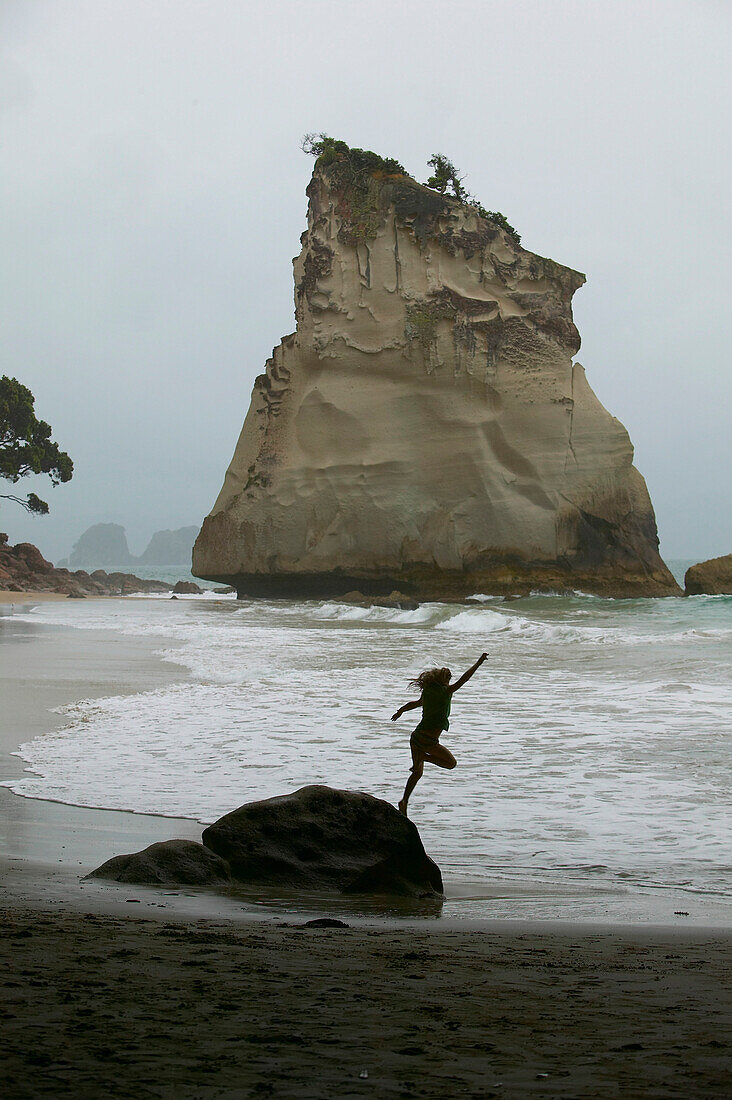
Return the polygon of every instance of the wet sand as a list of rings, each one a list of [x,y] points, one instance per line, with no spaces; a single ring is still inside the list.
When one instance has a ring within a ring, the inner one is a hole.
[[[0,605],[7,605],[24,606],[33,605],[42,602],[64,600],[68,599],[67,593],[40,591],[19,592],[2,589],[0,589]]]
[[[22,743],[58,727],[64,719],[52,709],[78,700],[149,690],[187,678],[184,669],[154,656],[161,640],[128,638],[101,631],[57,629],[18,620],[11,615],[0,617],[0,694],[3,700],[0,721],[0,783],[22,776],[26,764],[14,754]],[[49,865],[64,864],[77,877],[120,851],[134,850],[173,835],[199,840],[201,827],[195,822],[113,811],[89,809],[18,796],[0,786],[0,883],[10,861]]]
[[[313,928],[286,923],[238,926],[228,922],[162,922],[18,909],[2,913],[3,1056],[6,1096],[313,1097],[669,1097],[728,1096],[730,1013],[724,987],[731,960],[728,940],[579,930],[573,934],[504,933],[423,927]]]
[[[79,876],[114,853],[135,850],[163,837],[201,835],[196,822],[74,807],[19,797],[0,787],[0,950],[3,1096],[313,1097],[398,1096],[720,1097],[728,1095],[730,1014],[728,984],[731,934],[702,928],[494,920],[417,920],[338,912],[350,928],[304,928],[308,913],[260,907],[204,891],[147,890],[79,880]],[[22,742],[59,722],[49,709],[82,697],[145,690],[185,677],[184,670],[154,657],[157,642],[22,624],[0,617],[0,668],[3,714],[0,729],[0,780],[22,774],[23,762],[10,754]]]

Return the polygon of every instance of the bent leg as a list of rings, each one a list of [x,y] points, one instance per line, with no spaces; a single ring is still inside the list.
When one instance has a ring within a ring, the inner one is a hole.
[[[454,769],[457,765],[457,761],[451,752],[444,746],[437,744],[429,752],[424,754],[424,760],[427,762],[448,770]]]

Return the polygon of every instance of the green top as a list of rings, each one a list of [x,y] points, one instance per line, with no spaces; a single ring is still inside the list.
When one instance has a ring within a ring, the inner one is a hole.
[[[449,730],[449,718],[452,694],[447,686],[439,684],[427,684],[423,690],[421,702],[423,710],[421,720],[417,728],[428,730]]]

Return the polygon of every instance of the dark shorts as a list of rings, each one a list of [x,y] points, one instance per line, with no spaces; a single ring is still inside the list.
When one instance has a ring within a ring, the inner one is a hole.
[[[439,739],[441,731],[427,731],[417,727],[411,735],[410,744],[415,748],[421,752],[429,752],[439,745]]]

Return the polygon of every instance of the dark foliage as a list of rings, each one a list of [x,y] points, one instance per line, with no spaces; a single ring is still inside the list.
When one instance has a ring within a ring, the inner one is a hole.
[[[450,187],[453,197],[462,202],[466,202],[469,197],[468,193],[462,185],[462,177],[458,176],[456,169],[450,160],[442,154],[434,153],[428,162],[428,166],[434,168],[434,174],[428,178],[426,185],[442,194]]]
[[[427,164],[434,169],[434,173],[427,179],[426,186],[444,195],[450,187],[452,196],[460,202],[473,208],[479,216],[495,223],[512,237],[516,244],[520,243],[521,237],[502,213],[495,211],[489,211],[462,186],[463,177],[459,176],[455,167],[447,157],[439,153],[434,153]]]
[[[317,165],[327,170],[331,183],[351,195],[350,206],[353,224],[350,235],[353,240],[367,239],[375,234],[373,219],[377,205],[379,179],[403,177],[407,175],[403,166],[393,158],[385,158],[371,151],[350,147],[346,142],[335,139],[324,133],[307,133],[303,139],[301,146],[304,152],[317,158]],[[444,154],[434,153],[427,163],[434,170],[425,185],[442,195],[447,195],[474,209],[479,216],[496,224],[511,236],[517,245],[521,237],[502,213],[488,210],[466,190],[455,166]]]
[[[344,142],[322,133],[306,135],[302,143],[303,150],[309,154],[317,157],[317,165],[327,173],[330,184],[340,191],[343,199],[343,213],[347,213],[347,222],[342,231],[344,240],[353,245],[376,237],[379,218],[381,182],[387,179],[393,180],[406,175],[403,166],[393,158],[384,158],[371,151],[350,147]]]
[[[15,484],[23,477],[33,474],[48,474],[54,486],[71,479],[73,472],[73,461],[51,438],[52,427],[44,421],[36,418],[34,407],[34,397],[30,390],[15,379],[4,376],[0,380],[0,477]],[[0,494],[2,498],[14,501],[31,513],[46,514],[49,510],[47,503],[31,492],[24,498],[9,494]]]
[[[364,185],[367,177],[379,173],[385,175],[405,175],[405,169],[395,158],[385,158],[369,150],[349,147],[347,143],[333,138],[326,134],[307,133],[303,139],[302,144],[303,151],[316,157],[319,166],[330,169],[339,182],[344,185],[351,184]]]

